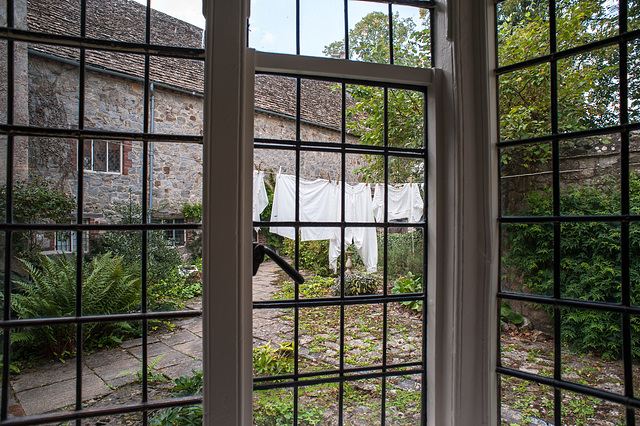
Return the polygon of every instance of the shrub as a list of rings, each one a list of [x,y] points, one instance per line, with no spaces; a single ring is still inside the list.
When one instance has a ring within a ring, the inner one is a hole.
[[[374,274],[345,274],[345,281],[344,292],[345,296],[351,296],[373,294],[377,293],[379,280]],[[341,281],[340,277],[337,277],[332,288],[334,295],[341,295]]]
[[[621,240],[620,227],[606,222],[562,223],[561,236],[562,257],[560,263],[560,290],[563,298],[620,303],[621,299]],[[520,291],[526,291],[544,295],[553,295],[553,227],[542,224],[511,224],[503,228],[503,244],[507,252],[503,259],[503,282]],[[621,315],[615,313],[582,309],[564,309],[562,319],[562,337],[575,351],[599,353],[604,359],[618,359],[621,355]],[[560,195],[564,215],[593,215],[620,212],[619,185],[612,180],[597,184],[574,187]],[[528,196],[529,210],[523,214],[544,214],[551,211],[551,198],[538,191]],[[640,228],[632,225],[630,229],[629,257],[633,262],[640,258]],[[640,358],[640,317],[632,317],[632,350],[634,358]],[[640,178],[633,172],[630,177],[631,206],[640,206]],[[632,303],[640,304],[640,286],[632,286]],[[640,268],[631,265],[631,283],[640,281]],[[553,309],[547,305],[546,310],[551,314]]]
[[[303,283],[298,286],[300,297],[309,298],[314,298],[328,296],[330,292],[331,288],[334,283],[333,279],[329,277],[323,277],[315,276],[308,279]],[[282,282],[282,289],[273,295],[271,299],[293,299],[295,296],[295,284],[291,279],[285,278]]]
[[[311,272],[316,275],[325,276],[331,276],[333,272],[329,265],[329,241],[312,241],[300,242],[299,249],[299,256],[300,268]],[[281,251],[283,255],[293,259],[295,255],[295,241],[288,239],[284,239]]]
[[[152,283],[148,287],[148,294],[149,308],[154,311],[166,310],[170,310],[183,305],[183,301],[191,299],[202,295],[202,287],[201,274],[198,270],[188,275],[181,275],[178,268],[174,268],[171,272],[162,278]]]
[[[23,261],[30,276],[30,280],[14,280],[18,292],[12,295],[11,305],[19,319],[68,317],[76,315],[76,267],[75,256],[63,256],[51,257],[41,256],[39,267],[27,261]],[[82,309],[84,315],[100,315],[124,313],[136,310],[140,307],[141,281],[139,275],[124,263],[122,257],[115,257],[108,253],[83,264],[83,288]],[[36,348],[46,355],[59,357],[75,351],[76,335],[75,325],[59,325],[22,328],[12,333],[14,341],[25,347]],[[95,343],[105,335],[110,336],[117,343],[121,341],[116,334],[133,330],[127,323],[112,323],[108,324],[88,323],[83,326],[85,342],[89,345]]]
[[[51,222],[60,223],[68,222],[71,212],[77,207],[74,197],[57,188],[53,181],[36,176],[32,176],[28,182],[20,181],[13,183],[13,221],[19,223],[47,223]],[[34,231],[15,233],[13,242],[18,257],[25,259],[32,263],[38,263],[38,253],[42,250],[38,238],[38,232]],[[1,185],[0,190],[0,216],[4,222],[6,212],[6,185]]]
[[[150,425],[173,426],[192,426],[202,425],[203,410],[201,404],[196,405],[170,408],[159,412],[150,421]],[[203,381],[202,370],[194,371],[192,376],[182,376],[175,379],[172,394],[175,397],[182,397],[202,394],[203,386]]]
[[[279,390],[275,389],[271,390],[260,391],[254,394],[254,409],[253,414],[254,424],[258,426],[278,426],[293,425],[293,413],[294,407],[291,395]],[[315,404],[298,404],[298,425],[303,426],[326,424],[326,421],[322,415],[322,408]]]
[[[257,347],[253,349],[253,368],[255,376],[275,376],[293,372],[294,361],[293,360],[293,343],[283,344],[278,348],[272,347],[269,341],[265,345]]]
[[[414,274],[409,272],[406,277],[402,277],[396,280],[391,290],[392,294],[421,293],[423,292],[423,279],[422,274]],[[411,301],[401,301],[400,304],[414,311],[422,312],[423,304],[421,300],[413,300]]]
[[[415,231],[404,234],[388,234],[387,259],[387,269],[389,277],[396,277],[405,275],[409,271],[423,271],[423,236],[421,231]],[[383,269],[383,258],[382,254],[384,253],[383,236],[378,235],[379,270]]]
[[[142,256],[142,233],[138,231],[123,231],[119,232],[105,232],[93,241],[88,256],[90,258],[108,252],[121,256],[134,267],[141,268]],[[153,283],[168,275],[182,262],[178,250],[170,246],[162,231],[148,231],[147,236],[147,282]],[[142,207],[133,201],[131,195],[127,202],[115,202],[111,211],[105,211],[104,215],[109,218],[112,223],[121,224],[138,224],[142,222]]]

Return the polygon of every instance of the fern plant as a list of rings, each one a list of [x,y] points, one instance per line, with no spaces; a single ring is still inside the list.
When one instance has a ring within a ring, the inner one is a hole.
[[[14,280],[17,292],[12,295],[11,306],[19,319],[68,317],[76,315],[76,262],[74,256],[61,256],[53,257],[41,256],[39,266],[23,260],[25,266],[30,278],[26,280]],[[123,262],[123,258],[106,253],[83,265],[82,294],[82,315],[101,315],[125,313],[139,309],[141,298],[141,277]],[[12,333],[13,341],[23,346],[39,349],[46,355],[59,357],[74,352],[76,341],[76,329],[74,325],[58,325],[24,328]],[[108,324],[88,323],[83,326],[84,343],[95,342],[109,335],[117,341],[117,335],[133,329],[126,323],[114,323]]]

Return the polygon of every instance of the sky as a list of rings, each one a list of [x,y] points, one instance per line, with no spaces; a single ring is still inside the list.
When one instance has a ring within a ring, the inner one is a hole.
[[[251,47],[268,52],[295,54],[295,0],[251,0],[251,11],[249,41]],[[322,52],[324,47],[334,41],[343,39],[344,34],[344,0],[301,0],[301,55],[324,56]],[[202,0],[151,0],[151,7],[204,29],[205,22],[202,12]],[[349,0],[349,24],[350,28],[364,16],[373,11],[387,11],[387,5]],[[408,7],[394,6],[394,12],[398,11],[402,17],[412,16],[415,22],[419,22],[417,9]],[[133,0],[145,5],[147,0]]]

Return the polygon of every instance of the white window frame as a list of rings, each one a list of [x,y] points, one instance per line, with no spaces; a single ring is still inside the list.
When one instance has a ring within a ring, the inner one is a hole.
[[[493,178],[497,169],[496,147],[491,145],[495,112],[491,78],[492,36],[491,0],[436,0],[433,53],[436,70],[418,70],[421,76],[429,75],[429,158],[427,182],[428,228],[428,295],[427,424],[432,426],[465,425],[496,425],[498,410],[494,372],[497,313],[495,294],[497,287],[497,185]],[[203,204],[204,298],[204,424],[252,425],[251,314],[251,187],[253,120],[253,70],[289,72],[296,70],[307,75],[370,78],[374,80],[382,76],[406,83],[416,77],[415,70],[392,68],[382,65],[254,52],[246,47],[246,24],[249,14],[249,1],[205,0],[202,7],[207,21],[206,38],[205,117],[212,117],[204,123],[204,197]]]

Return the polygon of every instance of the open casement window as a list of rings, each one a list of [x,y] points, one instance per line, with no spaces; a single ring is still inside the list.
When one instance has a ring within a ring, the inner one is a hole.
[[[640,421],[640,285],[638,281],[639,241],[638,157],[640,146],[639,100],[640,56],[640,13],[638,1],[555,0],[535,1],[505,0],[494,4],[497,58],[495,62],[497,109],[495,140],[498,149],[500,201],[500,259],[498,303],[500,309],[497,368],[501,403],[501,424],[599,424],[638,425]]]

